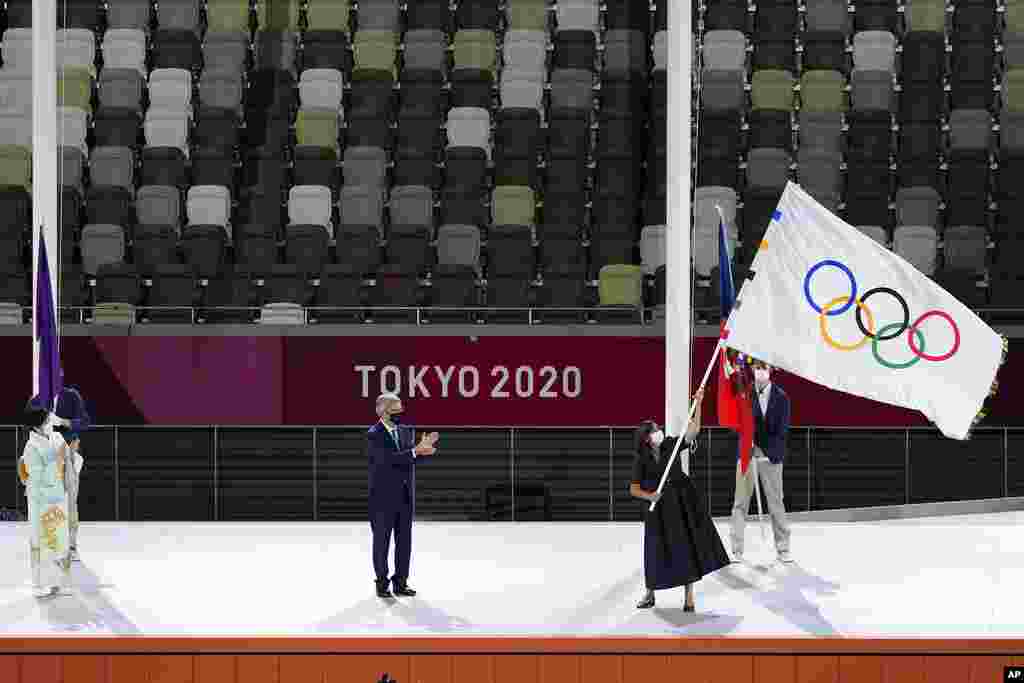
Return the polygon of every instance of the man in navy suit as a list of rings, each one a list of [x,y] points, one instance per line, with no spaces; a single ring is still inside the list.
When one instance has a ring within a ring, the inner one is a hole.
[[[403,408],[400,398],[396,394],[384,393],[376,399],[376,412],[379,419],[367,432],[369,471],[369,514],[373,538],[372,551],[377,596],[381,598],[390,598],[389,583],[393,584],[395,595],[412,597],[417,593],[407,584],[410,564],[412,523],[415,509],[415,466],[420,458],[436,453],[435,444],[439,438],[437,432],[426,435],[414,446],[414,428],[399,424]],[[388,557],[392,533],[395,539],[395,574],[388,580]]]
[[[755,431],[751,466],[743,473],[737,461],[735,495],[733,508],[731,537],[734,559],[742,562],[744,546],[744,529],[751,498],[755,490],[755,470],[758,477],[771,520],[778,559],[785,564],[793,562],[790,550],[790,530],[783,501],[783,465],[786,453],[786,440],[790,422],[790,401],[783,389],[771,382],[771,367],[763,361],[753,360],[751,364],[754,376],[754,389],[752,403]]]

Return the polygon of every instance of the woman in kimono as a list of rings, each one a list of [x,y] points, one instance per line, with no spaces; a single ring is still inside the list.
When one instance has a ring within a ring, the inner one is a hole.
[[[30,431],[19,465],[19,475],[26,488],[30,534],[30,556],[34,594],[40,597],[65,591],[70,588],[70,565],[68,541],[68,527],[64,473],[70,452],[64,439],[50,428],[48,411],[33,400],[26,408],[25,425]]]
[[[666,438],[661,428],[653,421],[645,421],[636,431],[636,450],[630,494],[644,502],[644,536],[643,553],[646,594],[636,606],[641,609],[654,607],[655,603],[654,591],[686,586],[684,611],[694,612],[693,584],[704,576],[729,564],[729,559],[717,530],[712,521],[705,502],[682,467],[685,449],[693,449],[701,424],[701,403],[704,395],[702,389],[694,399],[697,409],[684,437],[677,464],[672,467],[661,494],[656,492],[676,443],[676,438]],[[653,512],[649,511],[649,503],[658,500]]]

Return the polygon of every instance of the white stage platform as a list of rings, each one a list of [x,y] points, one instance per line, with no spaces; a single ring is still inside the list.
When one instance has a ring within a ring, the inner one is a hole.
[[[1024,636],[1024,511],[855,523],[794,522],[792,544],[796,565],[779,565],[756,524],[748,525],[747,562],[725,568],[697,584],[697,613],[682,612],[683,589],[658,592],[656,609],[640,611],[633,606],[642,594],[641,527],[635,523],[415,523],[411,585],[420,592],[416,598],[381,602],[373,595],[369,525],[364,523],[263,523],[240,524],[84,523],[80,533],[82,561],[75,565],[76,595],[38,600],[31,596],[25,524],[0,524],[0,634],[290,635],[437,636],[693,635],[697,636],[1018,637]],[[724,540],[727,526],[718,524]]]

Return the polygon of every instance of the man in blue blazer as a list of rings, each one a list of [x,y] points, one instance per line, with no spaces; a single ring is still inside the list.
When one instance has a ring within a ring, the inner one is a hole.
[[[752,462],[746,473],[742,472],[739,461],[736,470],[736,485],[732,518],[731,539],[734,559],[742,562],[744,546],[744,529],[751,498],[755,490],[754,476],[756,471],[771,520],[778,559],[785,564],[793,561],[790,551],[790,530],[783,501],[783,465],[786,453],[786,440],[790,422],[790,400],[782,388],[771,382],[771,367],[763,361],[753,360],[751,364],[754,376],[754,391],[752,397],[752,408],[755,429]]]
[[[369,468],[369,514],[373,538],[372,551],[377,596],[381,598],[390,598],[389,583],[394,585],[394,595],[411,597],[417,593],[407,584],[410,563],[412,522],[415,509],[415,466],[420,458],[432,455],[436,452],[435,444],[439,438],[436,432],[423,436],[414,447],[414,428],[399,424],[403,408],[400,398],[396,394],[384,393],[376,399],[376,412],[379,419],[367,432],[367,441]],[[392,533],[395,540],[395,574],[388,580],[388,557]]]
[[[79,513],[78,502],[80,487],[80,477],[84,464],[84,458],[80,451],[80,435],[92,427],[92,417],[80,392],[75,387],[65,386],[57,397],[56,406],[53,418],[55,430],[61,433],[69,447],[71,456],[70,467],[65,467],[65,486],[67,494],[67,503],[69,530],[69,558],[73,561],[80,561],[77,545],[79,525]]]

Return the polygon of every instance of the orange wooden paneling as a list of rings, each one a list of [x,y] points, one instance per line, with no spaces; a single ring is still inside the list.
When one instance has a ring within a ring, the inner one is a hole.
[[[496,655],[494,659],[494,683],[540,683],[540,658],[535,655]]]
[[[539,683],[582,683],[581,661],[579,657],[571,655],[563,655],[559,656],[540,656],[539,661]]]
[[[194,659],[194,667],[195,683],[235,683],[239,680],[237,674],[237,657],[233,655],[197,655]]]
[[[839,660],[837,656],[827,655],[817,655],[813,656],[796,656],[796,683],[839,683]]]
[[[853,656],[840,656],[839,661],[839,679],[841,683],[883,683],[882,657],[873,655],[865,656],[851,655]]]
[[[322,655],[284,655],[279,658],[280,676],[281,683],[323,683],[326,676],[326,667],[328,656]],[[377,683],[378,679],[374,679],[371,683]]]
[[[582,655],[580,659],[580,675],[581,683],[623,683],[622,657],[618,655]]]
[[[1003,682],[1003,672],[1005,667],[1011,664],[1011,657],[989,656],[973,656],[969,658],[970,676],[969,683],[985,683],[993,681]]]
[[[325,683],[350,683],[354,681],[363,681],[367,683],[377,683],[385,673],[399,683],[408,683],[412,680],[410,666],[410,656],[386,655],[330,655],[326,657]]]
[[[925,683],[924,657],[919,655],[898,656],[887,656],[882,658],[882,670],[884,683]]]
[[[279,657],[275,655],[239,655],[237,662],[237,683],[283,683],[279,677]]]
[[[494,683],[494,676],[493,655],[468,655],[452,658],[452,683]]]
[[[410,683],[452,683],[452,657],[448,655],[416,655],[411,657],[410,666]],[[398,683],[405,683],[400,679]]]
[[[963,683],[970,680],[970,658],[965,656],[926,656],[924,660],[925,678],[926,683]]]
[[[111,677],[112,683],[128,682],[149,683],[150,679],[150,672],[154,655],[124,655],[112,656],[110,662]],[[23,683],[30,683],[28,680]]]
[[[11,681],[15,683],[20,683],[21,679],[21,656],[11,654],[9,655],[0,655],[0,681]]]
[[[33,655],[23,657],[21,663],[21,682],[26,683],[61,683],[63,679],[63,670],[62,657],[54,655]]]
[[[63,657],[63,679],[65,683],[112,683],[111,676],[111,658],[103,655],[72,655]]]
[[[768,655],[791,654],[831,656],[842,655],[934,655],[1009,655],[1024,651],[1024,638],[1012,639],[978,638],[964,639],[884,638],[862,639],[835,637],[803,638],[687,637],[380,637],[179,637],[145,636],[127,638],[119,636],[23,637],[0,636],[0,653],[15,654],[190,654],[383,654],[426,653],[440,655],[495,654],[605,654],[609,655],[668,654],[719,654]]]
[[[764,655],[753,657],[753,680],[757,683],[771,683],[776,681],[789,683],[796,680],[796,657],[792,655]]]
[[[400,683],[649,683],[662,681],[760,683],[982,683],[1002,680],[1003,667],[1013,663],[1024,665],[1024,644],[1019,640],[951,641],[822,639],[749,639],[539,638],[475,639],[409,638],[382,639],[226,638],[49,638],[48,651],[72,653],[13,655],[13,639],[6,639],[0,653],[0,683],[326,683],[376,683],[385,672]],[[44,639],[31,639],[31,652],[39,652]]]
[[[194,683],[194,655],[161,655],[153,658],[150,664],[150,683]]]
[[[728,681],[732,683],[754,683],[754,657],[749,655],[687,655],[673,658],[673,662],[680,660],[679,665],[673,665],[673,674],[682,674],[687,680],[702,683],[717,683],[721,681]]]
[[[625,655],[622,659],[623,679],[624,683],[650,683],[656,681],[668,680],[671,673],[671,657],[663,655]]]

